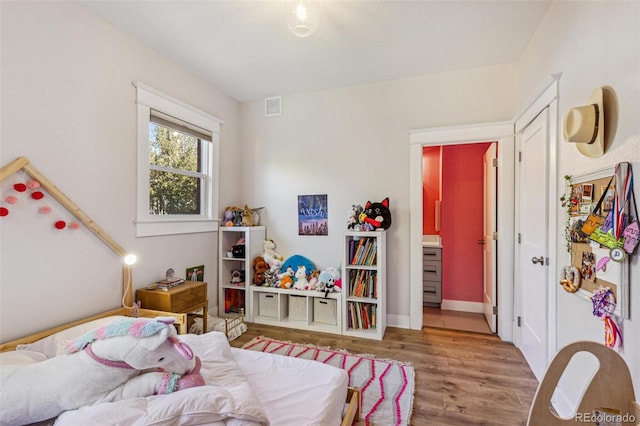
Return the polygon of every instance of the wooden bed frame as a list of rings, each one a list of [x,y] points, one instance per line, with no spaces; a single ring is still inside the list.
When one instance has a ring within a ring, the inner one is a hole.
[[[31,343],[69,328],[94,320],[114,315],[148,317],[166,316],[175,318],[175,322],[179,334],[187,334],[187,314],[179,314],[168,312],[138,308],[133,303],[132,279],[131,266],[123,262],[123,280],[122,287],[123,291],[122,306],[108,311],[67,323],[42,331],[0,344],[0,352],[15,350],[18,345]],[[29,160],[25,157],[20,157],[0,169],[0,182],[22,169],[29,176],[40,183],[41,187],[45,190],[82,224],[90,230],[104,243],[123,259],[127,255],[126,251],[109,236],[85,213],[49,180],[30,164]],[[348,388],[346,407],[341,426],[349,426],[360,420],[360,410],[361,392],[359,388]],[[242,315],[241,321],[245,320]]]

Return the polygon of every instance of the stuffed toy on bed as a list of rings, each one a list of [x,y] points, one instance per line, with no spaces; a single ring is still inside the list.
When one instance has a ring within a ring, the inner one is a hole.
[[[200,372],[200,361],[193,353],[190,347],[178,339],[173,324],[173,319],[161,318],[152,319],[136,318],[123,318],[67,343],[67,353],[38,363],[2,369],[0,381],[2,385],[0,392],[0,425],[27,424],[54,418],[63,412],[98,403],[116,401],[121,399],[163,394],[190,387],[205,385]]]

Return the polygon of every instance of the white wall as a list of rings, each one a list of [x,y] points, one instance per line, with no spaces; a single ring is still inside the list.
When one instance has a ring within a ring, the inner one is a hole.
[[[222,119],[221,140],[222,167],[221,206],[236,201],[236,189],[227,178],[239,162],[238,133],[239,103],[235,101],[94,15],[75,2],[1,2],[2,118],[0,164],[4,165],[20,156],[24,156],[122,246],[127,250],[138,254],[139,262],[134,268],[134,287],[142,287],[162,277],[169,266],[183,276],[186,267],[205,264],[205,280],[210,281],[209,297],[212,308],[217,304],[216,281],[217,234],[213,233],[144,238],[135,238],[136,127],[135,90],[130,82],[138,80]],[[9,216],[0,220],[1,261],[0,266],[0,342],[119,305],[121,296],[121,261],[88,230],[58,232],[53,230],[52,221],[57,216],[70,220],[61,207],[53,205],[55,211],[48,217],[36,214],[35,203],[26,198],[13,208]],[[13,192],[9,181],[2,185],[2,200]]]
[[[617,93],[619,119],[613,144],[601,158],[593,159],[582,156],[573,145],[562,142],[559,150],[558,193],[564,194],[564,175],[578,175],[607,167],[613,168],[617,162],[631,161],[635,170],[634,186],[636,194],[640,194],[640,89],[640,2],[604,2],[554,2],[518,63],[519,91],[520,101],[524,101],[549,74],[561,72],[559,107],[560,119],[572,107],[586,104],[592,91],[599,86],[610,86]],[[573,341],[586,339],[603,342],[603,322],[593,317],[590,302],[568,293],[556,285],[557,305],[557,342],[550,342],[558,349]],[[623,323],[624,355],[631,370],[636,393],[640,390],[640,325],[638,317],[640,310],[640,267],[637,251],[631,262],[631,318]],[[577,364],[576,370],[561,387],[567,402],[574,403],[579,393],[570,383],[576,383],[586,372]],[[556,265],[570,264],[570,259],[562,235],[558,235],[557,250],[560,256]],[[565,214],[560,205],[557,217],[557,229],[565,230]]]
[[[301,254],[309,258],[319,267],[340,266],[342,255],[342,233],[346,229],[347,211],[351,205],[379,201],[388,196],[392,215],[392,225],[387,236],[388,319],[390,325],[409,326],[410,296],[409,273],[409,129],[509,120],[515,112],[515,65],[511,64],[447,73],[361,86],[283,97],[283,115],[274,117],[264,117],[262,101],[242,104],[242,140],[247,172],[242,191],[253,204],[268,207],[262,217],[266,220],[268,236],[274,239],[283,255]],[[328,194],[329,236],[297,236],[297,196],[304,194]]]

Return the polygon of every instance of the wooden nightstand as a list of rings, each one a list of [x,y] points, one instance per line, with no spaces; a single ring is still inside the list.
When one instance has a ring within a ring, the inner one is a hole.
[[[157,289],[140,289],[136,291],[136,301],[141,301],[141,307],[144,308],[176,313],[186,313],[195,315],[202,318],[204,333],[207,329],[207,315],[208,309],[207,282],[201,282],[187,281],[184,283],[167,290]],[[202,314],[196,314],[194,313],[202,309]]]

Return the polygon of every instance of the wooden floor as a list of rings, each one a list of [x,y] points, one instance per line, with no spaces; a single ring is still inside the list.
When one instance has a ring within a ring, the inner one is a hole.
[[[415,426],[424,425],[442,426],[453,425],[501,425],[510,426],[526,424],[529,409],[537,387],[537,381],[529,368],[520,351],[511,344],[503,342],[495,335],[431,328],[425,328],[421,331],[393,328],[387,328],[383,342],[330,334],[316,333],[249,323],[247,332],[229,343],[235,347],[240,347],[254,337],[262,335],[276,339],[348,350],[352,353],[371,353],[383,358],[390,358],[413,363],[416,373],[416,388],[411,424]]]

